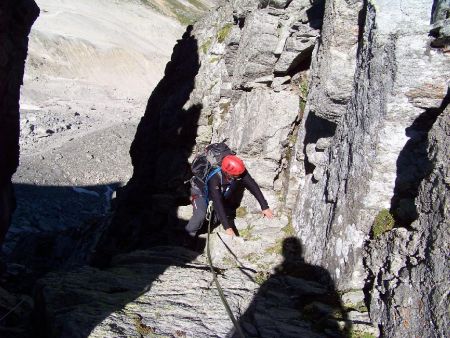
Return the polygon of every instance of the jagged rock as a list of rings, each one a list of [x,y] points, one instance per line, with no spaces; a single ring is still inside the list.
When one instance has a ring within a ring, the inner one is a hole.
[[[233,10],[233,14],[240,18],[244,18],[252,11],[256,9],[260,5],[261,1],[262,0],[230,0]]]
[[[85,267],[63,275],[54,273],[49,275],[40,281],[38,287],[40,318],[51,333],[48,337],[102,337],[116,335],[122,335],[132,337],[148,334],[193,337],[209,337],[212,333],[221,337],[232,331],[233,325],[228,318],[220,298],[211,283],[212,279],[208,266],[203,262],[195,261],[196,254],[182,248],[162,247],[151,250],[135,252],[114,258],[111,268],[104,270]],[[228,269],[219,276],[220,282],[225,290],[225,294],[235,314],[245,311],[258,284],[237,269]]]
[[[286,73],[295,68],[310,57],[317,38],[319,35],[319,31],[305,25],[297,25],[298,29],[293,32],[291,36],[286,39],[283,52],[281,54],[275,66],[274,71],[278,73]]]
[[[432,46],[448,50],[448,46],[450,45],[450,21],[448,15],[450,8],[450,4],[448,0],[439,0],[434,2],[433,7],[433,13],[431,22],[432,26],[431,35],[435,37],[435,39],[432,43]]]
[[[350,308],[356,309],[360,310],[360,308],[365,307],[364,301],[365,297],[364,292],[361,290],[357,290],[355,291],[351,291],[347,292],[342,295],[342,301],[345,307]]]
[[[109,255],[168,242],[172,229],[189,216],[177,214],[183,204],[188,204],[186,187],[181,184],[189,175],[188,160],[207,143],[228,138],[228,143],[243,159],[277,214],[272,223],[256,218],[260,208],[249,194],[243,195],[242,206],[249,213],[235,221],[243,237],[224,242],[236,252],[239,259],[269,281],[263,285],[250,306],[246,307],[256,289],[255,284],[244,279],[234,267],[226,271],[231,280],[224,281],[232,300],[242,299],[244,305],[233,310],[246,312],[241,318],[246,332],[263,336],[339,336],[351,324],[359,331],[379,332],[371,326],[368,314],[351,313],[350,318],[335,290],[363,289],[367,275],[362,259],[375,216],[382,209],[395,206],[397,219],[415,197],[413,189],[428,173],[423,146],[436,114],[441,113],[447,86],[448,71],[446,55],[430,48],[429,27],[430,4],[423,1],[399,4],[336,0],[327,2],[320,43],[316,42],[309,85],[301,82],[307,73],[298,74],[295,61],[304,50],[303,42],[296,44],[299,32],[308,32],[308,49],[322,23],[320,12],[324,2],[319,0],[306,8],[304,1],[292,1],[287,8],[258,8],[260,1],[228,1],[186,32],[175,48],[164,78],[151,97],[131,150],[135,174],[128,185],[119,191],[113,225],[105,234],[98,247]],[[76,281],[88,281],[94,274],[100,277],[93,287],[102,294],[109,277],[113,286],[100,301],[103,311],[89,305],[87,311],[60,305],[44,313],[54,332],[69,330],[80,321],[94,331],[93,335],[135,334],[133,330],[156,334],[174,335],[174,322],[182,322],[181,332],[198,336],[231,335],[229,323],[217,323],[222,314],[216,297],[206,289],[206,267],[202,262],[188,267],[166,254],[130,254],[114,262],[110,270],[84,268],[72,273],[76,300],[91,301],[93,295],[84,291]],[[425,247],[416,252],[422,237],[400,228],[381,235],[367,259],[372,273],[384,278],[373,292],[370,316],[390,335],[399,323],[382,297],[395,290],[397,304],[406,304],[409,279],[406,262],[422,267]],[[295,253],[299,261],[280,263],[286,231],[301,238],[304,248]],[[55,274],[41,281],[39,291],[48,310],[63,292],[57,285]],[[236,264],[216,236],[213,242],[215,264],[228,268]],[[278,54],[292,53],[282,72],[293,73],[289,85],[282,86],[276,78]],[[207,309],[195,302],[205,295],[211,300],[214,318],[198,319]],[[204,294],[183,292],[177,282],[184,279],[202,288]],[[299,304],[290,296],[290,290],[308,289],[309,300]],[[312,323],[306,316],[321,317],[335,307],[340,316]],[[386,251],[398,247],[389,259],[389,272],[385,268]],[[302,268],[317,280],[325,279],[325,286],[307,279]],[[433,317],[438,301],[431,299],[428,306]],[[333,295],[333,305],[320,297],[330,291]],[[438,184],[440,196],[445,196],[449,185]],[[171,297],[175,297],[176,309],[165,309]],[[252,261],[252,253],[261,251],[266,253]],[[131,273],[131,287],[122,278]],[[447,267],[432,260],[440,272]],[[436,314],[441,328],[446,318]],[[136,276],[136,271],[148,278],[144,282]],[[432,332],[432,328],[424,326],[422,335]],[[317,331],[317,323],[326,324],[323,331]],[[150,290],[144,291],[149,279],[153,280]],[[111,277],[114,269],[124,275]],[[420,229],[421,225],[414,222],[411,228]],[[89,321],[102,324],[93,328]],[[182,256],[180,249],[169,249]],[[439,288],[436,298],[444,293]],[[383,244],[389,237],[391,244]]]
[[[275,77],[273,81],[271,86],[274,90],[278,92],[282,90],[282,85],[287,83],[290,82],[291,78],[291,76],[286,76],[282,77]]]
[[[303,152],[319,139],[333,137],[331,144],[325,152],[327,162],[323,167],[321,179],[307,156],[304,168],[305,183],[300,186],[302,193],[293,220],[301,239],[308,243],[305,254],[307,259],[317,264],[324,264],[334,277],[340,289],[354,289],[363,287],[366,273],[363,264],[364,243],[368,238],[376,215],[383,209],[390,208],[391,202],[414,197],[414,189],[424,176],[427,166],[422,153],[426,133],[433,122],[433,116],[444,108],[440,104],[420,108],[415,102],[436,104],[438,95],[442,103],[448,89],[444,83],[448,73],[446,57],[439,52],[432,52],[429,58],[423,58],[429,40],[428,34],[431,5],[423,1],[401,9],[395,5],[378,5],[377,9],[368,4],[363,38],[357,62],[357,72],[347,88],[348,105],[345,113],[335,124],[325,119],[338,110],[325,104],[326,100],[311,92],[308,98],[309,110],[298,135],[304,144],[297,152]],[[430,77],[438,87],[431,96],[437,98],[429,101],[430,92],[418,90],[413,101],[408,98],[412,83],[415,90],[430,82]],[[357,26],[357,10],[353,15],[353,26]],[[317,115],[317,106],[328,110]],[[392,32],[398,32],[399,39],[392,39]],[[345,73],[339,73],[341,77],[351,80]],[[324,28],[329,24],[326,16],[324,23]],[[315,74],[310,87],[314,88]],[[322,196],[316,200],[310,196]],[[408,135],[412,139],[408,145]],[[314,171],[314,181],[310,176]]]
[[[327,149],[331,144],[332,140],[332,138],[322,138],[318,139],[315,145],[315,149],[318,151],[323,151]]]
[[[325,8],[324,25],[321,34],[321,42],[317,45],[315,53],[313,55],[313,61],[311,83],[308,101],[310,109],[318,116],[334,122],[338,122],[345,111],[347,103],[350,99],[352,93],[354,76],[356,69],[356,60],[358,45],[358,40],[360,37],[360,11],[363,10],[363,1],[359,0],[344,1],[342,0],[326,1]]]
[[[242,36],[237,54],[237,60],[233,73],[233,81],[234,87],[240,87],[243,83],[250,82],[258,78],[272,74],[276,59],[274,54],[278,41],[278,37],[277,30],[279,19],[275,16],[263,11],[255,11],[246,18],[245,29]]]
[[[268,75],[260,78],[255,79],[251,82],[247,82],[242,85],[245,90],[251,90],[257,88],[264,88],[269,86],[274,80],[274,76],[272,75]]]
[[[260,0],[261,6],[264,7],[269,6],[275,8],[283,9],[287,7],[292,1],[293,0]]]
[[[245,155],[254,155],[259,154],[263,158],[278,161],[282,153],[283,143],[287,138],[291,125],[298,115],[298,96],[290,92],[282,92],[276,93],[270,90],[256,89],[249,93],[244,93],[234,107],[232,114],[228,120],[224,129],[223,138],[227,136],[230,140],[228,144],[240,154]]]

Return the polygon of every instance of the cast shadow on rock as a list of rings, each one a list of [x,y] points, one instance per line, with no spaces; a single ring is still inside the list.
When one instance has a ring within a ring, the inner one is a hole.
[[[67,269],[76,265],[85,264],[89,253],[89,246],[93,243],[95,236],[100,230],[100,225],[110,212],[113,192],[118,187],[120,183],[88,186],[45,186],[16,183],[14,187],[17,203],[11,226],[7,234],[5,243],[2,248],[8,263],[20,270],[20,266],[32,273],[30,283],[41,276],[48,272],[63,268]]]
[[[333,281],[328,271],[322,267],[309,264],[304,261],[302,244],[298,238],[294,237],[285,238],[282,245],[283,262],[275,268],[275,273],[269,276],[262,284],[245,313],[240,317],[239,322],[244,332],[247,337],[307,337],[311,338],[320,337],[348,337],[351,330],[351,325]],[[239,338],[235,332],[232,337]]]
[[[447,107],[450,101],[450,91],[448,91],[439,107],[426,109],[423,113],[418,116],[409,127],[405,129],[406,136],[410,138],[400,152],[396,162],[397,170],[394,190],[394,194],[391,200],[391,206],[390,211],[394,218],[397,226],[409,228],[412,223],[418,218],[418,212],[415,204],[415,200],[418,195],[420,185],[424,178],[429,175],[432,169],[432,164],[428,157],[428,140],[429,132],[437,119],[444,111]]]
[[[171,59],[166,67],[164,76],[150,96],[145,113],[138,126],[136,135],[130,150],[133,167],[133,175],[128,184],[117,192],[117,204],[111,224],[100,240],[94,262],[98,266],[106,264],[109,258],[116,254],[158,245],[171,244],[174,230],[178,225],[177,210],[179,206],[189,204],[189,186],[185,183],[191,176],[188,159],[194,150],[202,104],[198,102],[189,101],[200,66],[197,41],[192,32],[192,26],[189,26],[182,38],[175,45]]]

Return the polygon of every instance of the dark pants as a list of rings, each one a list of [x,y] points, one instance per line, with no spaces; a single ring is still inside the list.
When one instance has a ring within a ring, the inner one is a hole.
[[[193,210],[193,215],[185,227],[185,231],[186,230],[190,236],[195,237],[197,233],[201,228],[206,218],[207,209],[207,205],[206,201],[204,197],[197,194],[192,200]],[[240,185],[236,185],[233,189],[229,191],[227,195],[223,198],[226,214],[229,221],[230,226],[234,229],[234,220],[236,216],[236,210],[239,206],[243,196],[244,188]],[[213,220],[215,225],[221,223],[215,216]]]
[[[186,226],[185,229],[191,237],[195,237],[197,233],[201,228],[206,217],[207,209],[207,204],[205,198],[198,195],[193,198],[192,202],[193,210],[193,215]]]

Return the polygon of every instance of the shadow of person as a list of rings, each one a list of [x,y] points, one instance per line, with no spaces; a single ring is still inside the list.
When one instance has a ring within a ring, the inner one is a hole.
[[[282,244],[282,253],[285,260],[275,268],[275,273],[269,276],[262,284],[247,310],[240,318],[239,322],[247,337],[281,337],[285,338],[294,337],[348,337],[351,329],[345,310],[328,271],[324,268],[306,263],[302,256],[303,252],[300,240],[295,237],[285,238]],[[232,337],[239,337],[235,333]]]

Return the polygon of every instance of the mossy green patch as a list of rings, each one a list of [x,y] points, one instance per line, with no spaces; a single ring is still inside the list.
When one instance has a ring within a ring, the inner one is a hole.
[[[214,121],[213,115],[211,113],[208,117],[208,126],[212,126]]]
[[[202,54],[206,54],[211,46],[212,42],[213,41],[209,38],[200,46],[200,50],[204,53]]]
[[[237,267],[239,266],[235,259],[230,257],[231,256],[226,256],[223,258],[223,262],[226,266],[231,267]]]
[[[258,271],[254,279],[257,284],[261,285],[269,279],[270,275],[271,274],[267,271]]]
[[[224,41],[228,36],[231,30],[233,25],[232,23],[229,23],[225,25],[217,32],[217,39],[219,43],[225,42]]]
[[[295,145],[297,141],[298,137],[298,133],[297,130],[295,130],[288,136],[289,142],[290,144]]]
[[[373,334],[365,332],[355,331],[351,331],[349,335],[350,338],[377,338]]]
[[[221,114],[223,115],[227,113],[228,113],[229,109],[230,109],[230,105],[231,105],[229,101],[225,102],[219,103],[219,107],[221,110]]]
[[[349,310],[355,310],[359,312],[368,312],[367,306],[365,305],[364,301],[361,301],[356,304],[345,304],[344,307]]]
[[[305,79],[304,77],[299,86],[300,91],[300,95],[303,100],[306,101],[308,94],[308,82],[306,78]]]
[[[296,236],[295,230],[292,224],[292,220],[291,216],[288,216],[288,221],[287,225],[282,228],[281,231],[283,232],[283,236],[281,238],[277,239],[276,243],[272,246],[265,250],[267,254],[282,254],[283,244],[284,240],[287,238]]]
[[[289,217],[288,220],[288,224],[284,227],[282,229],[285,238],[290,237],[294,237],[296,235],[294,227],[293,228],[291,217]]]
[[[306,77],[304,77],[300,83],[299,86],[300,96],[299,103],[299,107],[302,115],[305,109],[308,93],[308,82]]]
[[[240,218],[244,218],[248,213],[247,208],[243,206],[241,206],[236,209],[236,217]]]
[[[221,58],[217,56],[213,56],[215,57],[211,57],[209,60],[209,63],[215,63],[219,61],[220,59]]]
[[[374,238],[378,237],[382,234],[390,230],[394,227],[395,223],[395,221],[392,215],[388,209],[382,209],[377,215],[372,226],[372,233]]]
[[[253,239],[253,235],[252,232],[255,227],[255,226],[248,225],[245,229],[239,230],[239,236],[246,240],[251,240]]]
[[[260,259],[260,258],[257,254],[253,253],[251,253],[246,255],[245,254],[244,259],[253,264],[257,264]]]
[[[305,109],[306,105],[306,101],[304,100],[300,97],[299,102],[299,107],[301,112],[303,113]]]
[[[275,254],[279,255],[282,254],[282,250],[283,238],[279,238],[274,245],[266,249],[265,252],[268,254]]]

